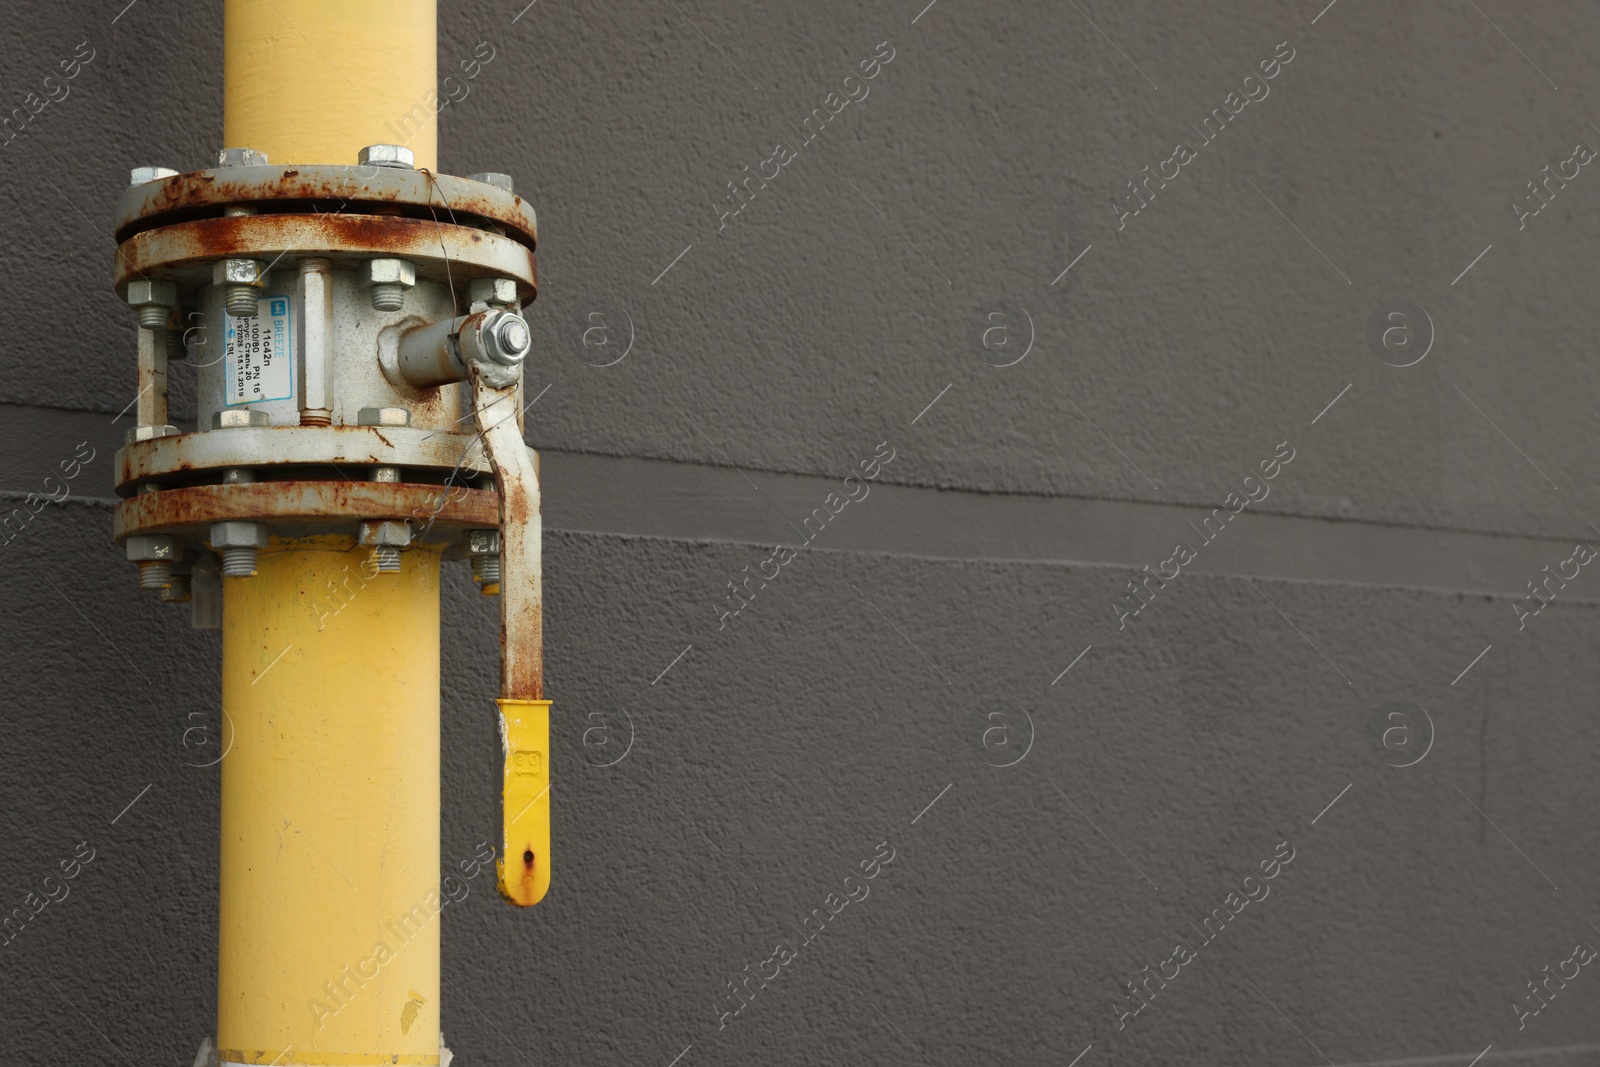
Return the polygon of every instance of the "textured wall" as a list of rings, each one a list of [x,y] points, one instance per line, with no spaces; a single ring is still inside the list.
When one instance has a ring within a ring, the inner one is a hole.
[[[555,703],[555,884],[537,909],[507,908],[482,876],[444,916],[444,1031],[461,1064],[1280,1064],[1600,1062],[1600,983],[1574,946],[1600,944],[1594,828],[1599,579],[1587,567],[1519,631],[1518,594],[1600,533],[1598,390],[1588,369],[1600,181],[1573,146],[1600,146],[1595,12],[1580,3],[1014,3],[764,4],[519,1],[441,5],[441,68],[492,42],[496,56],[441,118],[442,168],[510,170],[541,214],[541,279],[529,438],[546,458],[549,687]],[[90,454],[70,492],[0,547],[5,693],[3,912],[88,843],[69,890],[0,948],[0,1062],[188,1064],[215,1017],[217,786],[218,640],[141,593],[109,538],[111,462],[133,394],[133,317],[109,292],[109,218],[132,163],[202,166],[220,137],[220,16],[214,6],[112,0],[73,21],[44,6],[8,11],[0,91],[19,103],[87,39],[94,56],[0,153],[8,230],[1,244],[0,493],[20,499],[63,458]],[[493,608],[455,568],[444,588],[444,858],[466,860],[498,825]],[[729,581],[755,571],[882,441],[895,457],[737,616],[722,620]],[[1211,544],[1192,529],[1284,442],[1295,456]],[[864,60],[893,51],[859,98],[805,144],[794,128]],[[1197,557],[1135,617],[1125,583],[1182,539]],[[1193,130],[1263,60],[1293,53],[1210,144]],[[1196,150],[1136,216],[1113,206],[1181,140]],[[793,155],[737,215],[725,186],[774,156],[781,141]],[[1410,303],[1412,350],[1373,346],[1369,322]],[[1527,185],[1547,165],[1579,169],[1536,215]],[[803,945],[796,927],[830,898],[841,912]],[[1237,913],[1211,941],[1197,927],[1232,894]],[[1123,985],[1166,967],[1143,1010]],[[840,900],[863,863],[875,873],[862,900]],[[583,345],[596,311],[611,329],[609,348]]]

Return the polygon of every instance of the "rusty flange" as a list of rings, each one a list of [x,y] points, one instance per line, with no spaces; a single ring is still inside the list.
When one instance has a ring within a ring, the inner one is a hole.
[[[234,520],[272,523],[275,534],[289,527],[303,534],[342,529],[362,520],[409,520],[419,543],[452,544],[465,530],[495,528],[499,522],[499,503],[496,491],[429,485],[365,482],[281,481],[242,484],[204,485],[141,494],[118,502],[113,514],[114,538],[120,543],[132,534],[194,534],[208,529],[211,523]]]
[[[160,437],[127,445],[115,457],[117,491],[126,497],[135,493],[142,482],[165,479],[181,480],[192,477],[218,482],[221,472],[230,468],[269,468],[273,466],[351,468],[353,474],[374,466],[458,474],[458,480],[486,476],[491,470],[477,434],[431,431],[415,427],[363,426],[295,427],[260,426],[231,428]]]
[[[520,302],[528,303],[536,296],[537,280],[534,255],[526,244],[484,230],[428,219],[335,213],[331,214],[270,214],[194,219],[136,233],[119,247],[115,265],[115,288],[122,295],[131,279],[178,282],[182,290],[210,283],[211,264],[231,256],[269,262],[296,254],[315,256],[350,265],[375,257],[397,257],[415,262],[418,273],[440,283],[461,284],[474,277],[504,277],[516,279]]]
[[[522,197],[483,182],[425,171],[364,165],[239,166],[190,172],[132,186],[119,201],[114,227],[116,239],[123,242],[137,232],[189,219],[221,216],[225,207],[245,204],[264,212],[330,213],[403,215],[469,225],[492,224],[532,250],[536,244],[536,219],[533,209]]]

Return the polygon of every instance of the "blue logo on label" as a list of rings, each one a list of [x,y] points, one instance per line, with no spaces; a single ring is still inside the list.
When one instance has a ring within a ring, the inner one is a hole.
[[[287,297],[274,297],[269,300],[269,314],[273,316],[282,316],[287,314],[288,306],[288,302]]]

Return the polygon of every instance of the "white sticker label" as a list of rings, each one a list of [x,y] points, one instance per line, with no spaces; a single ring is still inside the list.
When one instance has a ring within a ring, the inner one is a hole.
[[[225,403],[230,406],[292,397],[294,385],[292,329],[289,297],[275,295],[259,298],[257,316],[242,318],[226,315],[225,348]]]

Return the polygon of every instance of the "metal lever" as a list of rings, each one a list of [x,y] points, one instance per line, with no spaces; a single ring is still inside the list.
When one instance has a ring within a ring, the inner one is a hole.
[[[501,589],[500,593],[501,695],[497,702],[503,754],[502,843],[497,865],[498,890],[508,901],[525,907],[539,902],[549,887],[551,875],[549,700],[543,699],[541,537],[540,492],[537,469],[520,432],[516,399],[522,360],[531,342],[524,321],[508,312],[478,312],[458,320],[451,347],[458,353],[470,384],[475,421],[494,472],[500,499]]]

